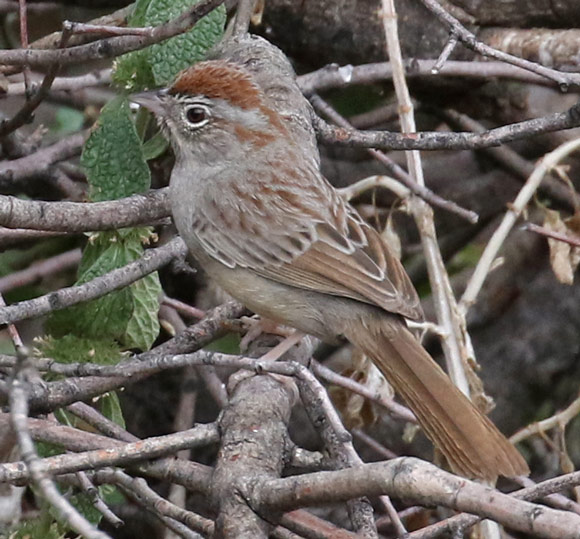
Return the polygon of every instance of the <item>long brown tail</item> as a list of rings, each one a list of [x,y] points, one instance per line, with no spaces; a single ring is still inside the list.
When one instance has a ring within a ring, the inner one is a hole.
[[[426,434],[445,456],[452,470],[466,477],[493,479],[500,475],[507,476],[527,475],[529,471],[527,464],[515,447],[503,436],[488,418],[484,415],[457,389],[444,372],[428,354],[401,320],[394,316],[387,315],[358,325],[351,323],[344,333],[346,338],[370,357],[414,413]]]

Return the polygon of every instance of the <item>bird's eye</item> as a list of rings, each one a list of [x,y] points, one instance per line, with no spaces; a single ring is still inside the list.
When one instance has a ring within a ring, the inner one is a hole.
[[[188,123],[193,127],[198,128],[206,124],[209,120],[210,113],[207,107],[199,105],[194,105],[186,109],[185,113],[185,117]]]

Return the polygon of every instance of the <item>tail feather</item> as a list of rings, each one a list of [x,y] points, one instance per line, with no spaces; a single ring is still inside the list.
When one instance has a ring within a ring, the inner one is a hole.
[[[351,325],[344,333],[346,338],[368,355],[415,414],[425,433],[444,455],[453,471],[467,477],[492,479],[500,475],[507,476],[527,475],[529,471],[527,464],[515,447],[504,437],[488,418],[477,409],[450,380],[444,372],[433,360],[398,317],[385,316],[371,321],[367,320],[359,326]]]

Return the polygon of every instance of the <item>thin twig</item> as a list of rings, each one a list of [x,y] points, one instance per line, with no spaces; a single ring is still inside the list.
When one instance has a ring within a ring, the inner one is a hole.
[[[580,395],[565,409],[543,420],[534,423],[520,430],[510,437],[510,441],[514,444],[518,443],[527,438],[533,435],[542,433],[553,428],[563,428],[574,418],[580,413]]]
[[[459,77],[471,79],[482,79],[499,78],[512,79],[530,83],[555,86],[555,83],[518,67],[508,65],[503,62],[485,61],[446,61],[437,74],[433,74],[433,69],[436,65],[436,60],[415,58],[404,61],[403,65],[407,78],[422,77],[432,78],[436,76],[439,80],[442,76]],[[297,77],[297,82],[304,94],[308,96],[313,93],[360,84],[370,84],[392,79],[393,73],[392,65],[389,61],[351,66],[339,66],[332,64],[312,72]]]
[[[369,154],[387,166],[390,172],[409,189],[415,194],[433,205],[455,214],[467,220],[471,223],[476,223],[478,219],[477,215],[474,211],[464,209],[452,201],[446,200],[434,193],[422,184],[417,183],[413,178],[381,151],[373,149],[368,149]],[[351,128],[349,122],[336,111],[317,94],[313,94],[309,97],[315,108],[327,116],[339,126],[347,128]]]
[[[567,129],[575,128],[580,126],[580,103],[576,103],[566,111],[547,115],[542,117],[506,125],[488,130],[482,133],[476,133],[464,132],[460,133],[438,132],[409,132],[395,133],[387,131],[360,131],[333,126],[316,117],[312,119],[319,138],[323,143],[349,147],[359,147],[380,149],[388,151],[395,150],[451,150],[480,149],[529,138],[536,135]]]
[[[560,161],[580,147],[580,138],[563,144],[542,158],[512,204],[510,206],[501,223],[486,246],[461,299],[459,306],[462,312],[466,313],[476,299],[498,253],[508,234],[532,197],[543,179]]]
[[[576,86],[580,85],[580,75],[573,73],[564,73],[512,55],[493,48],[479,41],[475,35],[469,31],[454,17],[450,14],[435,0],[421,0],[421,3],[451,30],[456,37],[466,46],[476,52],[484,56],[496,59],[506,63],[514,65],[554,81],[566,90],[571,86]]]
[[[17,362],[14,367],[9,386],[10,421],[17,438],[21,456],[24,463],[24,469],[47,501],[53,506],[63,520],[73,529],[88,539],[108,539],[108,535],[99,531],[80,514],[60,493],[50,477],[43,469],[28,429],[28,403],[26,371],[31,369],[27,364],[29,355],[15,327],[10,324],[9,329],[17,354]],[[0,305],[4,305],[4,299],[0,293]]]
[[[81,259],[82,254],[80,248],[78,248],[35,263],[23,270],[12,273],[0,278],[0,294],[19,287],[26,286],[48,275],[69,269],[78,265]]]
[[[566,243],[572,246],[576,247],[580,247],[580,238],[550,230],[544,227],[539,226],[533,223],[525,223],[521,228],[522,230],[526,230],[543,236],[549,238]]]
[[[40,86],[33,96],[29,98],[18,112],[9,120],[5,120],[0,123],[0,139],[25,124],[30,118],[35,109],[37,108],[48,93],[55,78],[61,66],[59,61],[50,66]],[[72,29],[67,25],[63,23],[63,29],[61,39],[59,46],[60,50],[64,49],[72,33]]]
[[[432,209],[421,199],[411,198],[410,203],[411,211],[420,233],[436,309],[438,323],[443,331],[441,340],[448,371],[452,380],[463,393],[469,396],[470,390],[463,364],[462,327],[456,315],[456,303],[437,241]],[[394,0],[382,0],[382,14],[388,54],[393,67],[393,80],[399,104],[401,127],[403,131],[412,135],[416,132],[413,106],[405,79],[402,57],[398,36],[398,30]],[[415,150],[406,152],[409,173],[417,184],[424,185],[424,180],[420,154]]]
[[[5,307],[0,307],[0,324],[4,324],[35,317],[69,307],[76,304],[98,298],[108,293],[129,285],[165,265],[175,258],[186,255],[187,249],[181,238],[175,238],[164,246],[153,249],[148,249],[141,258],[137,260],[80,285],[60,289],[35,299],[24,301]]]
[[[159,26],[152,28],[150,33],[145,36],[116,36],[61,50],[40,49],[42,50],[28,49],[0,50],[0,64],[17,65],[25,65],[46,68],[58,63],[62,66],[114,57],[129,52],[141,49],[153,44],[158,43],[187,31],[199,20],[224,2],[224,0],[202,0],[177,17]]]
[[[238,0],[233,32],[233,36],[238,37],[247,33],[254,10],[255,0]]]
[[[40,149],[35,152],[20,158],[0,162],[0,182],[17,182],[39,174],[49,169],[52,164],[68,159],[79,154],[86,137],[87,133],[81,132],[61,139],[57,142],[51,145]]]

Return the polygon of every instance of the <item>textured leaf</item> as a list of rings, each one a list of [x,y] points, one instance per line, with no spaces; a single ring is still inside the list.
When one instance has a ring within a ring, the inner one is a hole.
[[[155,86],[155,80],[149,63],[148,52],[145,48],[145,50],[139,50],[128,53],[116,59],[113,65],[112,80],[129,92],[134,92]],[[141,27],[146,25],[145,14],[151,0],[137,0],[132,16],[128,19],[128,25],[132,27]]]
[[[160,327],[158,318],[159,300],[162,291],[157,271],[132,284],[129,288],[132,296],[133,310],[121,341],[129,348],[137,348],[143,350],[148,350],[158,336]],[[126,235],[124,241],[129,257],[133,260],[140,258],[144,251],[142,243],[148,241],[152,233],[149,228],[137,228],[125,231]]]
[[[550,261],[552,269],[558,280],[564,284],[572,285],[574,281],[574,274],[580,262],[580,249],[560,240],[549,238],[548,242],[550,250]],[[580,220],[580,215],[576,214],[567,220],[563,220],[559,212],[548,209],[544,209],[545,214],[544,221],[544,227],[554,232],[573,237],[577,235],[578,223]]]
[[[38,348],[42,355],[49,357],[60,363],[68,364],[75,363],[95,363],[103,365],[112,365],[118,363],[122,356],[119,346],[113,340],[95,339],[89,339],[69,334],[59,338],[48,338],[41,341]]]
[[[149,60],[155,81],[157,85],[168,85],[181,70],[202,59],[210,48],[222,38],[226,17],[225,7],[222,5],[201,19],[190,31],[159,44],[155,44],[148,48]],[[151,0],[147,8],[145,17],[147,25],[157,25],[167,21],[177,16],[187,9],[196,4],[199,0]]]
[[[130,348],[137,348],[144,351],[150,349],[158,335],[160,327],[158,318],[159,302],[159,298],[162,290],[158,275],[157,273],[152,273],[130,286],[133,297],[133,313],[127,325],[123,339],[123,343]]]
[[[146,161],[148,161],[156,158],[163,154],[168,147],[169,144],[161,132],[159,131],[153,136],[143,144],[143,154]]]
[[[125,422],[117,392],[108,392],[99,399],[101,413],[106,417],[114,422],[123,428],[125,428]]]
[[[91,523],[95,526],[99,524],[102,518],[102,514],[95,507],[90,497],[85,492],[79,492],[68,496],[69,502]]]
[[[81,163],[86,172],[88,181],[91,187],[90,196],[93,201],[113,200],[146,191],[150,186],[150,172],[143,155],[141,144],[130,115],[129,105],[126,99],[119,97],[108,103],[103,109],[95,127],[85,144],[81,158]]]
[[[47,322],[47,329],[54,337],[61,337],[72,334],[89,340],[93,339],[106,341],[108,339],[118,341],[128,348],[149,349],[159,333],[158,311],[161,287],[157,273],[153,273],[121,290],[112,292],[101,298],[54,313]],[[78,284],[82,284],[114,269],[119,268],[141,257],[144,251],[141,243],[149,239],[151,231],[145,228],[137,228],[96,234],[92,236],[85,248],[79,270]],[[77,358],[70,361],[83,361]],[[84,361],[96,361],[89,358]]]

